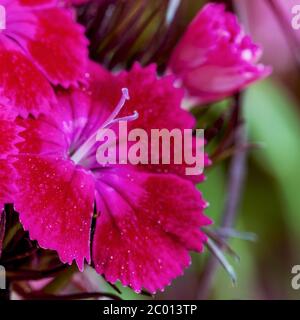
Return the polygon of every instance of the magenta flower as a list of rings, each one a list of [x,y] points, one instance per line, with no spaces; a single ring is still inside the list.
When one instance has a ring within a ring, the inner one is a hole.
[[[6,29],[0,31],[0,83],[1,103],[15,108],[20,115],[25,117],[29,114],[37,115],[41,112],[47,112],[55,98],[51,84],[60,85],[66,88],[72,85],[77,85],[79,81],[85,81],[84,73],[87,65],[87,41],[84,36],[84,28],[74,22],[72,10],[58,7],[58,1],[50,0],[0,0],[0,5],[4,7],[6,12]]]
[[[211,222],[203,213],[206,203],[196,188],[193,180],[184,175],[184,165],[170,165],[162,170],[162,166],[134,165],[101,165],[96,162],[96,144],[86,144],[113,114],[112,124],[122,118],[135,120],[128,123],[129,128],[142,128],[149,132],[151,128],[181,129],[194,127],[194,119],[190,114],[180,108],[183,92],[173,86],[174,77],[167,77],[157,80],[155,66],[150,66],[144,69],[137,65],[129,72],[113,75],[99,66],[93,64],[89,73],[90,84],[71,91],[58,91],[58,105],[49,115],[41,115],[36,119],[18,120],[18,124],[25,129],[20,135],[25,140],[18,144],[20,154],[15,164],[18,174],[19,192],[15,200],[15,208],[20,214],[20,219],[24,227],[43,248],[56,250],[62,262],[71,264],[74,259],[81,271],[85,261],[92,262],[97,272],[113,283],[119,279],[123,285],[128,286],[139,292],[143,287],[153,293],[169,284],[171,280],[183,273],[183,269],[190,265],[189,250],[202,251],[206,238],[200,228]],[[122,88],[128,88],[131,97],[129,101],[118,104]],[[123,108],[117,116],[115,113],[117,104]],[[140,114],[138,118],[131,116],[135,110]],[[93,216],[95,228],[91,230]],[[198,176],[197,182],[204,177]]]
[[[199,102],[206,103],[222,99],[237,92],[253,82],[261,79],[270,74],[271,69],[261,64],[257,64],[262,52],[259,46],[253,43],[250,36],[246,35],[238,22],[237,17],[233,14],[225,11],[225,6],[221,4],[216,4],[210,3],[205,6],[197,15],[191,23],[177,46],[172,54],[169,66],[173,73],[180,79],[190,95],[198,98]]]

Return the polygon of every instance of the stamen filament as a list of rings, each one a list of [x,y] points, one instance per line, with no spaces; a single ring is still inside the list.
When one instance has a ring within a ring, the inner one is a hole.
[[[127,100],[130,100],[129,93],[127,88],[122,88],[122,95],[120,100],[118,104],[107,120],[103,123],[102,128],[106,128],[110,123],[110,122],[114,120],[120,112],[125,104]]]
[[[126,102],[126,101],[130,99],[129,95],[128,90],[127,88],[122,88],[122,95],[120,100],[118,104],[114,110],[110,115],[107,120],[103,123],[101,127],[93,133],[81,147],[75,152],[71,158],[77,165],[89,152],[97,140],[96,141],[98,130],[108,128],[112,125],[118,122],[123,121],[132,121],[137,119],[139,115],[135,110],[134,114],[127,116],[119,118],[116,118],[124,106]]]

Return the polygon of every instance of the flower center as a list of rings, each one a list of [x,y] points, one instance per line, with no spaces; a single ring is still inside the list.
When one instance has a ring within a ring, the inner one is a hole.
[[[126,102],[126,101],[130,99],[129,95],[128,90],[127,88],[122,88],[122,95],[119,102],[116,107],[104,123],[84,142],[72,156],[71,159],[77,164],[87,155],[88,155],[92,148],[95,144],[97,141],[97,132],[100,130],[107,129],[113,125],[114,124],[120,121],[132,121],[137,119],[139,115],[137,111],[136,111],[131,115],[130,115],[123,117],[117,118],[118,115],[124,106]]]

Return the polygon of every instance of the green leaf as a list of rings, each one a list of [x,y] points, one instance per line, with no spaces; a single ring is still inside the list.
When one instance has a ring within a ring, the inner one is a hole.
[[[246,121],[248,128],[251,142],[263,143],[264,147],[260,150],[252,154],[255,160],[276,179],[282,195],[281,199],[285,205],[288,216],[288,221],[291,227],[295,231],[295,235],[299,234],[300,222],[300,200],[299,193],[300,171],[299,167],[300,155],[300,127],[299,123],[300,119],[298,111],[294,101],[290,98],[281,86],[270,80],[267,80],[252,87],[246,92],[244,103]]]

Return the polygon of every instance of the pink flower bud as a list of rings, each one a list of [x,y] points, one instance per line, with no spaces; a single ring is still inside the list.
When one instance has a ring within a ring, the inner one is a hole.
[[[169,66],[172,71],[180,80],[190,95],[195,97],[202,103],[212,102],[234,94],[248,85],[269,75],[272,68],[257,63],[261,55],[262,51],[260,47],[252,42],[251,37],[245,34],[234,14],[225,11],[224,5],[210,3],[205,6],[197,15],[188,27],[186,32],[172,54]]]

